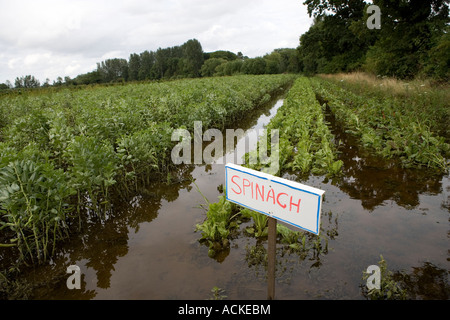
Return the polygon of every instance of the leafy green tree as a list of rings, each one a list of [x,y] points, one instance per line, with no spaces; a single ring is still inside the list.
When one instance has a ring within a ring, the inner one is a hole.
[[[379,75],[385,75],[403,78],[411,78],[419,74],[424,74],[440,79],[445,79],[448,72],[447,40],[446,35],[449,22],[449,0],[375,0],[370,3],[378,6],[382,12],[381,23],[381,29],[369,30],[366,25],[369,16],[367,12],[368,2],[361,0],[307,0],[303,2],[307,7],[309,15],[316,17],[313,26],[300,38],[299,55],[301,70],[306,73],[322,72],[327,73],[364,69]]]
[[[12,88],[12,86],[10,82],[9,81],[8,79],[5,83],[1,83],[0,86],[0,90],[6,90]]]
[[[129,81],[133,81],[140,80],[139,76],[141,67],[141,58],[139,54],[133,53],[132,55],[131,53],[128,63],[128,79]]]
[[[278,53],[280,55],[279,59],[280,69],[280,73],[288,72],[289,73],[295,73],[299,72],[299,57],[298,52],[296,49],[292,48],[283,48],[281,49],[276,49],[275,48],[274,53]]]
[[[223,50],[219,50],[214,52],[208,53],[208,59],[214,59],[212,58],[220,59],[224,59],[228,61],[230,61],[238,59],[238,55],[232,52]],[[241,54],[242,56],[242,53]]]
[[[423,66],[430,62],[429,56],[430,52],[438,55],[433,58],[438,58],[440,49],[433,49],[436,46],[441,45],[441,49],[443,49],[441,41],[445,34],[445,29],[449,23],[449,6],[447,0],[403,0],[399,1],[389,0],[378,0],[373,2],[380,7],[382,14],[382,26],[379,37],[375,44],[368,50],[366,65],[367,69],[380,75],[396,76],[402,78],[411,78],[420,73]],[[437,72],[443,73],[441,68],[445,66],[445,62]],[[433,68],[428,68],[429,72]]]
[[[53,82],[53,86],[61,86],[63,84],[63,80],[62,77],[58,76],[56,80],[56,81]]]
[[[255,58],[244,60],[244,61],[241,68],[242,73],[247,74],[255,74],[253,75],[265,74],[266,70],[266,64],[267,64],[265,59],[261,57],[257,57]]]
[[[113,59],[108,59],[100,63],[97,63],[97,70],[101,76],[103,82],[120,81],[120,80],[124,81],[128,81],[128,63],[126,59],[115,58]]]
[[[167,78],[176,77],[182,75],[186,72],[187,67],[186,66],[186,62],[181,58],[175,57],[171,57],[167,59],[165,74],[166,79]]]
[[[15,88],[36,88],[40,86],[40,82],[34,76],[30,75],[25,75],[27,76],[17,77],[15,80]]]
[[[273,51],[273,52],[263,57],[266,61],[266,69],[265,73],[268,74],[277,74],[281,72],[282,68],[282,58],[280,53],[279,52]]]
[[[266,69],[266,62],[262,57],[258,57],[254,59],[254,62],[252,68],[252,74],[258,75],[259,74],[264,74]]]
[[[437,80],[443,82],[448,82],[450,79],[450,35],[447,27],[447,30],[439,39],[436,44],[430,49],[429,54],[425,59],[424,63],[424,67],[422,72],[425,76],[432,77]]]
[[[102,78],[101,75],[98,70],[94,70],[94,71],[79,75],[73,80],[73,84],[78,85],[86,85],[90,84],[101,83],[102,82]]]
[[[65,76],[64,79],[64,84],[67,86],[72,85],[74,84],[72,79],[68,76]]]
[[[167,67],[167,53],[166,55],[167,50],[160,48],[158,48],[155,54],[155,69],[157,73],[156,74],[156,79],[160,79],[163,78]]]
[[[312,16],[316,17],[321,16],[325,14],[331,14],[348,18],[353,15],[361,16],[366,3],[364,0],[305,0],[303,4],[307,6],[308,13],[310,17]]]
[[[141,80],[156,79],[157,77],[157,72],[155,64],[156,60],[156,57],[154,52],[150,52],[146,50],[140,54],[140,67],[138,73],[138,79]]]
[[[202,47],[199,41],[195,39],[191,39],[185,43],[182,47],[183,51],[183,56],[186,60],[187,66],[187,74],[185,75],[196,77],[200,76],[201,67],[202,67],[204,60]]]
[[[216,71],[214,75],[217,76],[229,76],[233,75],[240,74],[242,69],[243,61],[239,60],[233,60],[224,63],[216,67]]]
[[[326,59],[325,50],[323,40],[326,38],[323,26],[324,22],[322,17],[317,17],[314,19],[314,23],[307,32],[303,34],[300,38],[299,55],[302,65],[301,70],[306,74],[312,74],[316,73],[320,69],[319,65],[321,65],[322,61]]]
[[[218,66],[227,62],[228,61],[222,58],[209,58],[211,59],[207,59],[203,64],[201,68],[201,75],[204,77],[209,77],[214,76],[215,72],[216,74],[216,69]]]
[[[306,33],[301,36],[300,42],[299,53],[303,63],[304,72],[309,73],[321,72],[328,73],[347,71],[351,71],[361,66],[364,60],[364,55],[371,43],[356,37],[354,23],[362,20],[364,14],[365,2],[361,0],[334,0],[326,1],[308,0],[303,3],[307,5],[309,15],[315,17],[314,24]]]

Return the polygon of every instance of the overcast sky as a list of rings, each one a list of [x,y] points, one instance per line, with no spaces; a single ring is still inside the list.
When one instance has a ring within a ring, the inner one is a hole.
[[[130,53],[139,53],[182,44],[193,37],[201,42],[204,52],[219,50],[228,50],[236,53],[240,51],[250,57],[261,56],[277,48],[294,48],[298,46],[300,35],[307,31],[312,22],[308,15],[302,0],[229,0],[225,1],[203,0],[129,0],[125,1],[107,0],[32,0],[0,0],[0,84],[8,80],[13,84],[16,77],[30,74],[35,76],[42,84],[48,77],[52,83],[58,76],[68,76],[73,77],[96,69],[96,63],[109,58],[129,58]]]

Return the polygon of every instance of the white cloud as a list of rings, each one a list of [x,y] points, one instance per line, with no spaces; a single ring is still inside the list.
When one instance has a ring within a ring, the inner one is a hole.
[[[299,36],[309,28],[311,21],[301,0],[237,0],[221,1],[199,0],[133,0],[129,1],[83,0],[6,1],[0,0],[0,83],[9,80],[13,82],[15,77],[30,74],[34,75],[42,82],[47,78],[53,80],[60,76],[75,76],[95,69],[96,63],[108,58],[128,58],[129,54],[181,44],[190,39],[195,38],[202,44],[204,51],[227,50],[239,52],[251,57],[263,55],[278,47],[297,47]]]

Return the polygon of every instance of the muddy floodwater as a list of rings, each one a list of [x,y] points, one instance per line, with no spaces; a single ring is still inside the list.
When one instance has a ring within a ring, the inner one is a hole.
[[[207,299],[212,297],[212,287],[220,287],[228,299],[267,299],[266,265],[252,260],[250,253],[260,252],[264,256],[267,241],[260,242],[243,232],[230,240],[230,249],[213,258],[208,257],[208,247],[198,242],[201,236],[194,228],[206,218],[203,195],[211,202],[217,202],[225,178],[223,164],[183,166],[165,182],[152,185],[134,196],[126,203],[115,204],[114,215],[104,222],[92,220],[85,231],[60,247],[56,256],[49,264],[27,270],[24,275],[33,288],[33,299]],[[336,124],[333,117],[328,112],[327,119],[339,145],[340,159],[344,161],[342,177],[331,179],[321,176],[300,177],[293,173],[286,173],[283,177],[326,190],[322,210],[323,233],[328,237],[328,249],[318,257],[302,257],[282,250],[282,244],[277,244],[276,299],[365,299],[362,292],[364,271],[371,265],[378,264],[382,255],[391,271],[403,273],[408,281],[407,285],[412,299],[449,299],[449,245],[450,183],[448,175],[436,175],[425,170],[401,169],[397,164],[373,156],[358,147],[356,142]],[[280,98],[264,109],[251,114],[235,127],[245,129],[264,128],[284,101]],[[81,290],[69,290],[66,285],[67,275],[66,270],[72,264],[81,268]]]

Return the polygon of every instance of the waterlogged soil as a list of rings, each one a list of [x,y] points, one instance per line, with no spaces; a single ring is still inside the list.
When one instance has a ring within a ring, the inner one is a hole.
[[[224,164],[180,166],[167,182],[151,185],[125,203],[115,204],[114,216],[106,221],[91,221],[84,232],[61,245],[56,256],[49,264],[27,270],[24,275],[25,282],[32,289],[29,298],[38,299],[205,299],[213,298],[212,287],[220,287],[228,299],[267,299],[267,290],[265,259],[267,240],[258,241],[244,232],[245,223],[230,241],[230,247],[214,258],[208,257],[208,246],[199,243],[200,233],[195,231],[195,226],[206,218],[204,195],[210,202],[216,202],[221,194],[224,177]],[[334,179],[318,176],[300,177],[293,173],[286,173],[283,177],[326,190],[322,212],[322,233],[328,240],[328,250],[317,256],[302,256],[284,251],[281,243],[277,244],[276,299],[364,299],[362,276],[367,267],[379,263],[381,254],[387,262],[389,270],[402,274],[411,299],[449,299],[449,293],[450,181],[448,175],[439,175],[423,170],[401,169],[397,163],[383,160],[358,147],[357,141],[340,129],[328,112],[327,119],[339,145],[339,157],[344,163],[342,176]],[[283,103],[281,99],[266,108],[250,115],[235,127],[245,130],[263,128]],[[66,281],[69,276],[65,271],[72,264],[81,268],[81,289],[68,290]]]

